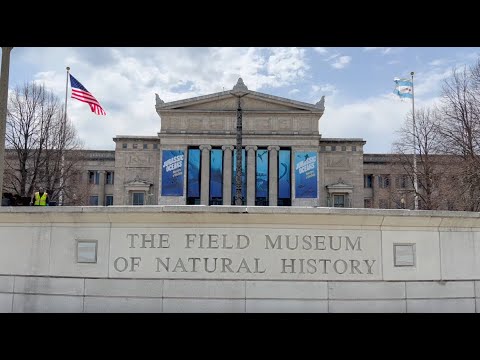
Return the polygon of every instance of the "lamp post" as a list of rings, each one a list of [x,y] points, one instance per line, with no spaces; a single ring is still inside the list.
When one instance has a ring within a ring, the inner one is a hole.
[[[2,58],[0,78],[0,191],[3,198],[3,186],[5,163],[5,142],[6,126],[8,91],[9,73],[10,57],[10,53],[13,47],[2,47]]]
[[[235,85],[230,93],[238,99],[237,113],[236,134],[236,167],[235,182],[236,186],[235,199],[235,205],[242,205],[242,140],[243,142],[242,136],[243,132],[242,125],[242,117],[241,98],[249,93],[247,86],[243,82],[242,78],[239,78],[236,85]]]

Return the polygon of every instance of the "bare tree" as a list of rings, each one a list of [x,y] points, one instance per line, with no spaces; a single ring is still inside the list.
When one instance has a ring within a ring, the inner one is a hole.
[[[466,66],[461,70],[453,69],[451,77],[445,80],[442,90],[442,102],[439,107],[441,119],[439,130],[443,147],[441,151],[458,159],[458,169],[459,181],[455,184],[464,207],[463,210],[474,211],[480,211],[480,95],[479,86],[480,64],[478,63],[468,70]]]
[[[60,191],[65,190],[69,181],[64,181],[63,190],[60,185],[62,163],[64,179],[68,179],[75,171],[81,160],[74,150],[81,149],[82,145],[76,134],[75,130],[69,120],[65,118],[61,103],[57,97],[43,86],[33,82],[16,87],[9,97],[7,120],[6,145],[10,155],[6,159],[6,181],[4,185],[5,190],[23,197],[30,196],[38,185],[44,186],[51,196],[51,200],[56,200]],[[62,162],[62,155],[72,154]]]
[[[443,209],[473,211],[480,211],[480,60],[470,68],[464,67],[460,69],[454,68],[450,77],[443,82],[441,103],[434,107],[421,109],[415,112],[416,124],[415,135],[418,164],[417,171],[419,182],[419,198],[426,209]],[[411,113],[409,114],[405,124],[398,132],[399,136],[393,147],[394,151],[397,155],[398,162],[413,182],[413,126]]]
[[[66,181],[66,187],[69,191],[64,192],[64,204],[71,206],[79,206],[88,204],[89,198],[92,193],[93,184],[89,184],[83,177],[85,172],[81,167],[75,167]],[[71,154],[79,157],[81,152],[77,151]],[[83,157],[80,161],[84,161]]]
[[[393,151],[395,155],[393,166],[398,168],[408,177],[408,184],[405,184],[405,180],[396,181],[396,186],[400,182],[400,188],[407,189],[414,195],[414,178],[413,157],[414,135],[415,137],[415,151],[417,159],[418,196],[423,209],[437,209],[442,206],[445,189],[442,183],[443,179],[441,175],[444,171],[441,166],[444,160],[438,155],[440,151],[439,118],[438,113],[435,109],[427,108],[418,108],[415,112],[415,133],[413,127],[413,118],[412,113],[408,114],[404,124],[397,132],[398,136],[397,140],[393,143]]]

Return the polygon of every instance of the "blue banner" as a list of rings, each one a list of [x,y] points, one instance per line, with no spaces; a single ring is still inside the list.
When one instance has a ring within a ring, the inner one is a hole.
[[[210,152],[210,200],[213,198],[223,198],[223,149],[212,149]]]
[[[279,154],[278,169],[278,198],[287,199],[291,199],[291,184],[290,177],[291,167],[290,165],[291,161],[290,157],[291,157],[291,150],[280,150]]]
[[[189,149],[188,152],[188,173],[187,171],[188,180],[187,197],[200,198],[200,157],[201,151],[198,149]]]
[[[295,198],[317,198],[317,152],[295,152]]]
[[[180,150],[163,150],[162,153],[162,196],[183,196],[184,170],[184,151]]]
[[[268,198],[269,189],[268,186],[268,179],[269,157],[268,150],[264,149],[258,149],[256,152],[256,197],[263,198]]]

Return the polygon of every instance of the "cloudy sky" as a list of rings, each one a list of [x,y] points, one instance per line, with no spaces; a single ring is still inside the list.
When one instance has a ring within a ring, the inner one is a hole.
[[[43,83],[63,100],[65,96],[66,66],[71,68],[71,72],[99,101],[107,113],[106,117],[95,115],[87,104],[71,99],[69,86],[68,113],[87,149],[114,149],[112,138],[117,135],[156,135],[160,128],[160,119],[154,108],[156,92],[166,102],[204,95],[232,88],[241,76],[249,89],[314,104],[324,95],[326,108],[319,127],[322,137],[349,137],[362,138],[367,141],[365,153],[389,153],[397,130],[411,107],[411,101],[402,101],[393,95],[394,77],[408,77],[411,71],[415,71],[415,106],[434,104],[440,96],[442,80],[448,76],[454,66],[472,65],[480,56],[480,48],[436,48],[432,47],[398,48],[363,47],[331,48],[314,47],[304,48],[78,48],[27,48],[15,47],[11,53],[9,88],[31,81]]]

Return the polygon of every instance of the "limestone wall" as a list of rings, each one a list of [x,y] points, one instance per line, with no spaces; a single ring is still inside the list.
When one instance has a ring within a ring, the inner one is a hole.
[[[278,312],[475,312],[480,296],[480,213],[426,211],[277,207],[188,206],[102,207],[0,208],[0,311],[7,312],[163,312]],[[93,263],[78,262],[79,242],[96,243],[96,257]]]

